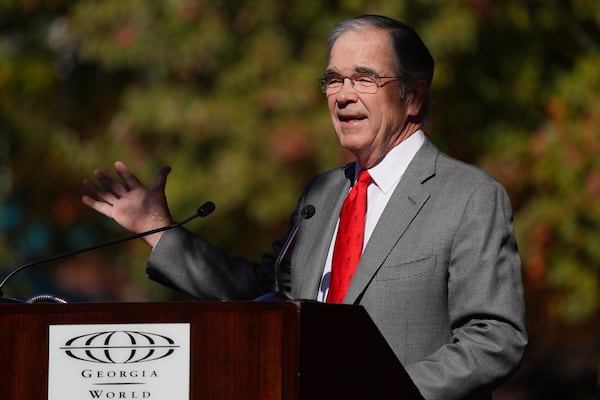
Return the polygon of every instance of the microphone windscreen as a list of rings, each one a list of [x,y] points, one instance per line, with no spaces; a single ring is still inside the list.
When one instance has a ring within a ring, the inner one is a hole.
[[[198,215],[202,217],[204,217],[210,214],[214,211],[216,207],[214,203],[210,201],[209,201],[205,203],[198,209]]]
[[[301,214],[304,219],[308,219],[312,217],[315,213],[316,211],[314,206],[309,204],[310,205],[307,205],[302,209]]]

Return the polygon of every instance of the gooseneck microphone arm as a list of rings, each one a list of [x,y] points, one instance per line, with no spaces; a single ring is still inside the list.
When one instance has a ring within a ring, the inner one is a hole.
[[[179,222],[175,222],[167,226],[162,227],[139,233],[128,236],[118,239],[112,240],[80,249],[52,256],[48,258],[23,264],[11,270],[7,275],[0,283],[0,298],[3,298],[3,287],[13,276],[22,271],[31,267],[47,263],[72,256],[125,242],[178,227],[183,225],[198,217],[205,217],[212,213],[215,209],[215,204],[209,201],[203,204],[197,211],[197,212],[184,220]]]
[[[316,211],[314,206],[309,204],[303,207],[300,212],[300,216],[293,227],[275,261],[274,266],[274,291],[258,297],[255,301],[280,300],[291,299],[291,296],[280,288],[279,277],[279,272],[281,268],[281,264],[295,238],[303,220],[309,219],[314,215]]]
[[[275,262],[274,267],[275,280],[274,287],[275,292],[280,292],[280,285],[278,277],[279,272],[281,264],[296,236],[301,224],[301,221],[307,219],[311,218],[315,213],[315,207],[312,205],[307,205],[302,208],[300,213],[300,217],[297,222],[294,226]]]

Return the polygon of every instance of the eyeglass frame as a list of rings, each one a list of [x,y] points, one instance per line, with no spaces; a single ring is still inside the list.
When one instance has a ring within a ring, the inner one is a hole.
[[[343,87],[346,79],[349,79],[351,83],[351,87],[357,92],[363,94],[376,94],[379,88],[393,81],[380,82],[381,79],[387,79],[400,80],[405,77],[399,76],[379,76],[378,74],[370,72],[356,72],[350,76],[347,76],[331,72],[329,72],[319,78],[320,88],[323,93],[327,95],[333,95],[339,93]],[[361,77],[366,77],[374,79],[374,92],[366,91],[361,90],[360,86],[357,88],[356,84]],[[329,76],[334,76],[340,79],[340,88],[332,92],[326,79]]]

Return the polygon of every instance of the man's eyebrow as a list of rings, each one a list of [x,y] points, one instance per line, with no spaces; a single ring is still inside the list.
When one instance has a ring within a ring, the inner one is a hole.
[[[363,73],[375,75],[379,75],[375,70],[369,67],[356,66],[352,71],[353,75],[355,73]],[[341,75],[341,74],[337,69],[329,68],[325,71],[325,75],[333,75],[331,74],[337,75]]]
[[[365,73],[375,75],[379,75],[374,69],[367,67],[359,67],[361,66],[357,67],[353,70],[357,73]]]

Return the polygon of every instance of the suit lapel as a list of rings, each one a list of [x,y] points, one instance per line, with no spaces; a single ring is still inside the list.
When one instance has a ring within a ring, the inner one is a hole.
[[[384,262],[390,252],[396,245],[429,198],[429,194],[421,185],[435,174],[435,164],[439,150],[427,139],[410,164],[400,181],[382,214],[364,251],[345,299],[345,303],[354,303],[359,299],[361,294]]]
[[[312,244],[306,257],[298,265],[302,267],[294,270],[299,274],[293,280],[298,284],[294,291],[295,298],[315,299],[317,296],[327,256],[342,205],[353,181],[355,172],[355,164],[351,163],[342,168],[343,174],[338,175],[326,190],[322,192],[318,191],[320,196],[326,195],[318,199],[307,198],[306,203],[314,204],[316,209],[315,217],[307,221],[310,225],[310,235],[312,239]]]

